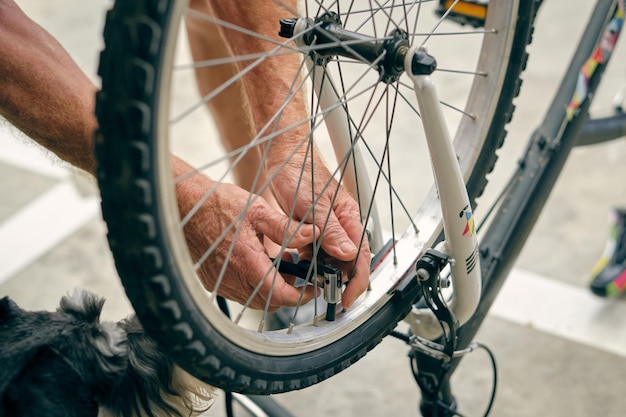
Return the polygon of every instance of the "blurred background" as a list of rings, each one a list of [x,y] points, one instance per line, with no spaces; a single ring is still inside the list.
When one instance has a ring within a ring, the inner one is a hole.
[[[626,142],[620,140],[610,143],[575,149],[511,276],[477,339],[493,348],[499,365],[498,393],[492,416],[623,416],[626,412],[626,400],[622,386],[626,372],[626,298],[605,300],[592,296],[587,288],[590,271],[603,250],[608,235],[610,210],[626,204]],[[8,295],[26,309],[55,309],[61,296],[77,287],[87,288],[107,298],[102,319],[118,320],[131,312],[114,267],[105,236],[106,230],[99,213],[99,196],[93,180],[66,167],[4,121],[0,122],[0,296]],[[345,372],[314,387],[275,397],[297,416],[316,416],[326,413],[351,417],[370,415],[416,415],[419,395],[410,371],[405,345],[389,338],[365,358]],[[521,95],[516,101],[517,109],[491,183],[496,184],[506,181],[534,127],[541,122],[593,4],[585,0],[557,1],[545,0],[539,14]],[[56,37],[95,82],[106,9],[112,5],[111,0],[25,0],[18,3],[36,21]],[[481,416],[490,394],[492,374],[486,354],[476,353],[467,357],[454,378],[454,387],[463,415]],[[612,64],[594,103],[594,113],[608,108],[615,93],[626,84],[626,63],[622,58]],[[224,413],[220,401],[205,415],[218,417]],[[618,57],[626,57],[626,41],[622,40],[614,54]]]

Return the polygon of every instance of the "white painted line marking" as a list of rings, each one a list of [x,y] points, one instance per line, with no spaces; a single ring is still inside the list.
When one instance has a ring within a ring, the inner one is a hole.
[[[84,198],[80,196],[73,185],[68,182],[63,182],[54,187],[26,206],[0,224],[0,285],[15,274],[57,245],[75,231],[99,214],[99,199],[95,197]]]
[[[0,162],[33,172],[37,174],[52,178],[60,179],[68,177],[69,173],[67,169],[63,168],[59,159],[55,160],[56,157],[25,136],[20,134],[15,128],[9,128],[0,124]]]
[[[622,299],[603,299],[594,295],[588,289],[570,285],[521,270],[513,270],[492,306],[490,313],[495,316],[579,343],[622,356],[626,358],[626,302]]]

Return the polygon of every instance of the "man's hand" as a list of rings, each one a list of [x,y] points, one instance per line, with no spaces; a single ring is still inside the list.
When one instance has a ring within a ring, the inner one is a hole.
[[[275,196],[282,209],[288,214],[292,214],[297,221],[304,219],[308,223],[315,223],[318,231],[315,237],[318,242],[321,238],[321,248],[332,259],[326,261],[341,268],[350,281],[342,297],[342,305],[347,309],[367,289],[369,281],[370,265],[371,256],[367,237],[363,235],[364,229],[360,221],[359,207],[354,199],[337,183],[321,160],[316,159],[314,166],[314,176],[311,175],[311,164],[301,152],[291,156],[288,162],[282,169],[278,168],[272,183]],[[300,257],[304,259],[312,259],[312,247],[305,250],[300,250]],[[313,205],[313,195],[317,195],[315,205]],[[306,164],[306,168],[302,171],[302,164]]]
[[[275,310],[282,306],[296,306],[300,298],[302,289],[297,289],[288,283],[290,277],[284,277],[276,270],[266,250],[265,238],[279,244],[287,242],[287,248],[300,249],[312,244],[314,235],[319,236],[320,231],[309,225],[302,226],[270,206],[262,197],[252,194],[232,184],[218,184],[198,173],[178,183],[177,190],[180,212],[183,217],[201,201],[207,191],[214,187],[214,191],[202,204],[184,227],[185,236],[194,262],[198,262],[213,243],[218,242],[215,248],[201,264],[198,273],[203,284],[209,291],[214,291],[219,277],[223,275],[217,291],[219,295],[243,304],[247,302],[262,279],[263,281],[257,294],[250,304],[251,308],[264,309],[269,298],[269,311]],[[307,286],[301,302],[306,303],[315,296],[313,287]],[[181,161],[175,160],[175,166],[185,167]],[[246,207],[245,214],[239,215]]]

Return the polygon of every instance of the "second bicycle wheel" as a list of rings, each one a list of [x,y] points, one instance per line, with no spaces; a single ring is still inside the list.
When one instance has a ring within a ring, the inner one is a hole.
[[[414,93],[397,60],[407,45],[424,45],[439,63],[434,75],[472,201],[482,192],[510,118],[531,31],[534,1],[475,2],[390,1],[382,2],[340,1],[285,1],[117,1],[107,17],[100,70],[103,85],[96,104],[99,123],[96,145],[103,212],[109,231],[109,241],[121,279],[142,323],[173,358],[195,376],[222,388],[244,393],[267,394],[302,388],[325,379],[353,364],[382,339],[408,312],[418,295],[413,271],[416,258],[441,235],[440,214]],[[357,226],[350,236],[358,249],[356,257],[357,274],[363,274],[363,265],[371,269],[369,289],[347,309],[338,308],[335,316],[321,296],[291,310],[286,329],[269,328],[269,315],[284,288],[272,289],[272,284],[295,281],[277,269],[298,256],[319,261],[300,265],[304,278],[293,282],[302,301],[326,283],[309,277],[340,270],[350,277],[356,263],[338,261],[326,244],[333,241],[333,220]],[[223,314],[217,293],[231,299],[232,319]],[[444,13],[450,5],[459,13]]]

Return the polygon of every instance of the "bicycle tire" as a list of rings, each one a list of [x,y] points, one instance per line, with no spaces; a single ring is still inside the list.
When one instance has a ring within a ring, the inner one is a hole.
[[[96,109],[99,125],[96,137],[97,176],[101,192],[103,216],[108,226],[108,238],[118,271],[133,307],[147,330],[178,363],[195,376],[220,388],[246,394],[273,394],[306,387],[326,379],[357,361],[386,336],[409,311],[419,294],[411,267],[403,269],[361,312],[334,323],[323,322],[316,330],[293,342],[271,332],[254,332],[228,324],[216,313],[219,309],[199,303],[199,285],[193,271],[189,274],[189,265],[181,265],[179,242],[172,238],[172,227],[176,228],[180,219],[164,208],[172,205],[172,188],[163,172],[171,170],[163,155],[169,155],[163,126],[169,113],[163,113],[169,93],[163,86],[169,86],[174,50],[172,38],[176,38],[186,2],[171,0],[138,0],[133,2],[117,1],[107,15],[104,35],[105,46],[100,59],[99,74],[102,79],[102,90],[98,93]],[[487,50],[480,55],[480,65],[493,64],[498,60],[488,57],[490,40],[502,35],[507,39],[495,42],[510,59],[496,68],[497,81],[492,86],[492,100],[482,109],[488,116],[479,122],[461,122],[455,143],[472,202],[480,195],[497,157],[496,152],[504,140],[505,129],[514,109],[512,102],[521,85],[520,74],[527,60],[526,45],[530,42],[536,1],[520,0],[493,7],[500,17],[498,30],[484,36]],[[430,217],[437,213],[436,192],[431,190],[419,210],[422,216]],[[432,245],[440,234],[440,225],[436,222],[420,240],[422,247]],[[420,253],[411,242],[410,266]],[[315,339],[319,334],[320,342],[304,343],[305,339]],[[468,132],[477,132],[471,140],[467,140]],[[474,93],[470,100],[479,101],[480,97]]]

